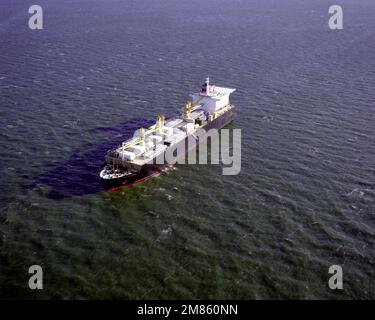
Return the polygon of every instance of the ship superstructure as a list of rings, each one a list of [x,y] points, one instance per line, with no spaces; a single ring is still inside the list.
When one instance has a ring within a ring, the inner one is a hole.
[[[133,137],[124,142],[115,149],[108,152],[105,158],[106,164],[100,173],[100,176],[107,185],[113,187],[130,184],[142,179],[162,169],[166,166],[174,165],[171,163],[161,163],[155,159],[161,159],[169,149],[175,149],[180,144],[185,144],[188,138],[200,129],[207,130],[213,128],[219,129],[229,123],[233,118],[233,110],[234,106],[230,104],[229,97],[236,89],[215,86],[210,83],[210,79],[207,77],[206,81],[201,87],[199,92],[190,95],[191,99],[185,102],[182,115],[166,120],[162,114],[158,116],[155,124],[147,128],[142,128],[136,131]]]

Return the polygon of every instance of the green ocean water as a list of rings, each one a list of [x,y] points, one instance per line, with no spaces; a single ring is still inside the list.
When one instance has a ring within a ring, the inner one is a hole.
[[[344,30],[334,32],[328,28],[328,1],[226,1],[222,0],[192,1],[39,1],[44,10],[44,30],[30,31],[27,26],[29,2],[19,0],[0,3],[0,298],[60,299],[373,299],[375,284],[375,163],[374,159],[375,89],[375,4],[371,1],[341,1],[345,13]],[[236,108],[236,117],[229,127],[242,130],[242,169],[238,176],[222,176],[222,165],[178,165],[167,173],[138,185],[108,194],[97,177],[106,150],[129,137],[135,129],[152,121],[157,114],[175,115],[180,110],[189,93],[196,91],[208,74],[216,85],[238,88],[231,98]],[[344,274],[344,290],[328,289],[328,267],[341,264]],[[28,268],[35,263],[43,268],[43,290],[33,291],[28,288]]]

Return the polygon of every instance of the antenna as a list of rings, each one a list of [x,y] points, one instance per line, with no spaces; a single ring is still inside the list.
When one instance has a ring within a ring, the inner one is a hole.
[[[209,76],[207,76],[206,81],[206,95],[209,95],[210,87],[209,88],[210,84],[210,81]]]

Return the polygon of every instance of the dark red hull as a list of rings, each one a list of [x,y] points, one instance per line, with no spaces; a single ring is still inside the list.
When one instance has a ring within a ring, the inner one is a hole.
[[[168,164],[159,165],[157,164],[151,164],[149,165],[145,165],[140,172],[140,173],[130,178],[126,178],[121,181],[109,181],[109,184],[106,184],[108,191],[114,191],[137,184],[145,181],[151,178],[158,176],[169,167],[172,165]],[[210,129],[221,129],[232,121],[234,116],[233,109],[230,110],[212,121],[208,123],[202,128],[208,131]],[[185,140],[180,142],[186,145],[188,137]],[[187,153],[196,147],[194,146],[193,148],[187,149]]]

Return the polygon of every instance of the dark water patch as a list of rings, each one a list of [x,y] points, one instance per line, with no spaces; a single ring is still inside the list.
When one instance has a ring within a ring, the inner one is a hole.
[[[105,128],[101,127],[91,131],[96,132],[114,132],[119,134],[109,141],[94,145],[87,145],[83,146],[72,155],[68,161],[50,164],[43,164],[48,171],[34,178],[32,184],[25,185],[26,190],[37,188],[40,190],[46,190],[46,196],[52,199],[62,199],[65,197],[78,196],[82,196],[99,192],[105,189],[98,175],[101,168],[104,162],[104,157],[107,151],[116,147],[129,138],[131,138],[135,131],[141,127],[146,127],[152,125],[152,120],[138,119],[131,119],[125,123],[112,128]],[[81,150],[89,150],[87,152]]]

